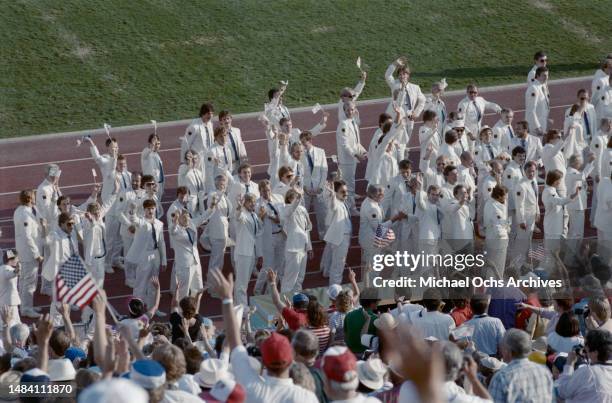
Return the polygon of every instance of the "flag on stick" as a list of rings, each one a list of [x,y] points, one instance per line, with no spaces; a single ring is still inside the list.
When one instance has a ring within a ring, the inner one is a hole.
[[[81,259],[77,254],[73,254],[60,268],[56,278],[57,300],[70,305],[75,305],[82,309],[97,295],[98,289],[90,273],[87,272]]]
[[[374,239],[374,246],[378,248],[385,248],[389,246],[395,239],[395,235],[393,231],[390,227],[390,223],[383,223],[378,225],[376,231]]]

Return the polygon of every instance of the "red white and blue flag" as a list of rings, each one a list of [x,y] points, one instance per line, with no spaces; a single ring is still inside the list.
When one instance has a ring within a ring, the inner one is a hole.
[[[60,268],[56,278],[57,300],[70,305],[78,306],[81,310],[92,301],[99,291],[90,273],[88,273],[81,259],[77,254],[73,254]]]
[[[387,223],[381,223],[383,224],[378,224],[375,235],[374,240],[374,246],[378,248],[385,248],[395,241],[395,235],[393,231],[390,227],[391,227],[390,223],[386,224]]]

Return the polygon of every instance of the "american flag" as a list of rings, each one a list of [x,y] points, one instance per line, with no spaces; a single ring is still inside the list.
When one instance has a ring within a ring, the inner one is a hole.
[[[74,254],[61,266],[56,278],[57,297],[59,301],[72,305],[75,305],[82,309],[97,295],[98,290],[92,277],[86,270],[81,259],[78,255]]]
[[[395,235],[393,231],[390,227],[390,224],[378,224],[375,235],[374,240],[374,246],[378,248],[385,248],[389,246],[395,239]]]
[[[538,242],[537,246],[532,245],[528,253],[528,257],[534,260],[539,261],[543,261],[545,257],[545,250],[542,242]]]

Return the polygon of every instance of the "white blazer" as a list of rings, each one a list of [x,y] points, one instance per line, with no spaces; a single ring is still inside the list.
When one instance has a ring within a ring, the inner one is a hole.
[[[0,303],[2,306],[6,305],[11,306],[15,306],[20,305],[21,301],[19,295],[17,287],[18,283],[18,276],[15,272],[15,268],[9,265],[4,264],[0,266]]]
[[[525,117],[529,125],[530,132],[534,132],[537,128],[541,128],[544,132],[547,129],[549,112],[550,107],[549,102],[549,96],[546,85],[539,82],[536,79],[528,88],[525,93]]]
[[[116,158],[112,158],[109,154],[100,154],[95,144],[92,144],[90,148],[91,155],[101,172],[102,181],[102,186],[101,197],[104,202],[111,194],[115,186],[115,177],[113,173],[116,169],[116,164],[117,162]]]
[[[513,160],[508,163],[502,175],[502,183],[506,188],[509,195],[514,194],[514,190],[516,186],[520,181],[523,177],[523,173],[520,166]],[[513,197],[508,197],[508,209],[512,210],[515,208],[514,199]]]
[[[450,240],[472,240],[474,230],[470,212],[469,203],[462,205],[454,198],[452,200],[446,201],[443,205],[444,221],[449,223],[448,228],[449,232],[447,234]]]
[[[302,252],[312,250],[310,235],[309,234],[312,229],[312,225],[307,210],[301,204],[301,198],[297,198],[290,204],[285,206],[281,215],[281,220],[284,231],[287,235],[286,242],[286,250],[290,252]]]
[[[159,253],[162,267],[167,265],[166,250],[166,246],[163,234],[164,223],[156,218],[152,224],[143,218],[139,218],[137,222],[137,227],[132,244],[126,256],[126,260],[134,264],[145,264],[154,258],[156,252],[153,231],[153,227],[155,230],[155,239],[157,242],[157,249]]]
[[[501,152],[501,151],[494,143],[486,144],[479,141],[475,147],[474,154],[475,163],[479,170],[487,170],[486,166],[488,162],[496,158]]]
[[[363,202],[360,209],[359,241],[360,246],[365,249],[374,249],[374,239],[378,225],[382,223],[384,220],[383,210],[379,203],[367,197]]]
[[[419,239],[424,240],[436,240],[440,239],[441,233],[441,228],[440,226],[443,219],[443,213],[441,209],[438,205],[432,203],[427,199],[426,192],[420,190],[417,194],[417,208],[419,212]]]
[[[184,156],[187,150],[192,150],[199,154],[201,162],[214,142],[214,136],[212,119],[205,123],[199,117],[192,120],[192,121],[186,129],[183,137],[181,138],[180,161],[185,162]]]
[[[398,169],[397,160],[391,154],[386,151],[389,144],[395,140],[401,131],[401,127],[394,125],[387,134],[382,137],[382,141],[374,146],[373,155],[368,156],[369,160],[371,158],[374,165],[371,172],[370,183],[377,184],[385,187],[392,177],[398,174]]]
[[[229,236],[229,219],[230,215],[233,210],[233,203],[223,192],[216,191],[209,194],[207,204],[209,209],[211,209],[213,198],[217,198],[217,203],[213,210],[214,210],[208,219],[208,223],[206,231],[211,239],[227,239]]]
[[[536,161],[541,167],[542,163],[542,152],[543,148],[542,143],[539,137],[534,136],[528,133],[524,140],[516,136],[512,139],[510,141],[508,145],[507,150],[510,154],[515,147],[519,146],[523,147],[526,151],[526,161]]]
[[[415,84],[408,82],[404,89],[399,79],[395,79],[393,75],[396,69],[396,65],[392,62],[388,67],[385,73],[385,80],[391,90],[391,95],[393,99],[397,90],[398,93],[397,102],[403,106],[403,112],[407,115],[411,114],[414,118],[418,117],[422,112],[425,106],[426,99],[419,86]],[[387,113],[394,117],[396,116],[392,106],[391,102],[387,109]]]
[[[208,186],[214,186],[214,180],[218,175],[225,174],[228,180],[228,182],[232,180],[232,175],[233,163],[231,151],[231,147],[227,143],[223,146],[215,142],[211,147],[208,152],[206,164],[207,182]]]
[[[458,112],[463,114],[465,118],[465,125],[468,130],[475,134],[479,133],[486,110],[492,110],[498,113],[501,111],[501,107],[497,104],[489,101],[478,95],[474,100],[470,100],[467,96],[461,100],[458,105]]]
[[[437,116],[439,121],[438,126],[438,132],[441,139],[444,135],[444,132],[443,132],[448,115],[445,103],[441,98],[436,100],[431,97],[427,97],[426,100],[423,111],[430,110],[434,111]]]
[[[517,184],[512,194],[514,198],[517,224],[526,224],[528,228],[533,229],[535,222],[536,216],[540,214],[538,199],[539,190],[536,179],[530,180],[524,177]]]
[[[227,142],[232,153],[232,158],[234,163],[239,165],[240,164],[247,159],[247,154],[245,146],[241,136],[241,130],[235,127],[231,127],[228,134]]]
[[[594,154],[595,158],[593,162],[594,166],[593,170],[591,174],[594,177],[601,174],[601,168],[602,158],[607,147],[608,138],[612,133],[606,133],[599,131],[596,135],[592,137],[590,145],[590,151]]]
[[[555,169],[560,170],[565,176],[566,168],[566,160],[564,155],[561,149],[565,146],[569,139],[569,135],[565,140],[558,140],[556,144],[548,143],[543,147],[542,152],[542,160],[545,170],[547,173]]]
[[[512,141],[516,136],[515,132],[511,125],[506,125],[501,119],[496,122],[492,129],[493,133],[492,139],[492,143],[496,145],[499,149],[503,150],[512,151],[509,147]]]
[[[266,211],[266,215],[263,221],[263,235],[264,242],[271,239],[272,236],[281,234],[283,230],[282,224],[273,221],[272,218],[281,220],[285,205],[283,197],[272,192],[270,195],[270,200],[266,200],[261,197],[257,200],[256,211],[259,211],[262,206]]]
[[[85,218],[81,221],[83,232],[83,258],[86,264],[91,265],[94,263],[94,259],[103,257],[107,254],[108,247],[105,243],[105,239],[106,227],[103,219],[116,201],[116,195],[112,195],[110,199],[103,203],[100,209],[100,218],[97,220],[90,220]]]
[[[34,261],[36,258],[41,257],[43,253],[42,248],[43,244],[42,235],[43,235],[38,216],[34,215],[33,207],[28,207],[21,204],[15,211],[13,215],[13,223],[15,234],[15,241],[16,249],[21,261],[26,262]]]
[[[587,190],[588,186],[587,179],[593,169],[593,163],[587,163],[582,172],[570,166],[564,178],[567,191],[572,194],[579,185],[581,189],[578,193],[577,197],[567,205],[567,209],[572,210],[585,210],[587,207]]]
[[[37,211],[41,216],[41,218],[45,218],[50,223],[55,216],[55,210],[58,208],[56,203],[61,194],[61,190],[60,192],[56,191],[51,183],[45,178],[42,183],[38,187],[36,193],[36,205]]]
[[[236,220],[235,227],[236,234],[234,254],[239,256],[258,257],[262,256],[262,244],[263,224],[255,212],[248,212],[243,208],[239,210],[237,208],[233,216]]]
[[[198,239],[196,227],[191,223],[187,228],[180,225],[173,226],[170,232],[173,241],[172,245],[174,252],[174,267],[183,268],[187,268],[195,265],[200,266],[200,259],[198,249]]]
[[[602,69],[598,69],[595,73],[592,80],[591,89],[591,102],[596,105],[598,94],[603,88],[609,84],[609,77]]]
[[[383,200],[381,203],[383,210],[385,214],[385,218],[389,218],[397,214],[401,208],[401,203],[408,195],[412,196],[407,183],[410,179],[405,179],[399,174],[395,176],[387,183]]]
[[[490,198],[486,203],[484,210],[483,225],[488,239],[509,239],[510,222],[508,219],[508,212],[507,205]]]
[[[449,161],[451,165],[458,166],[461,162],[454,145],[450,145],[446,143],[445,143],[440,146],[438,153],[438,157],[441,155],[446,156]],[[430,161],[431,159],[433,157],[430,157]]]
[[[313,146],[309,149],[311,150],[305,149],[301,160],[303,168],[304,166],[303,185],[304,189],[315,191],[322,190],[324,187],[327,179],[328,171],[328,166],[325,151],[321,148]],[[309,155],[312,162],[312,168],[311,166],[308,157]]]
[[[72,236],[70,238],[62,229],[52,232],[47,236],[46,241],[49,246],[50,253],[48,259],[45,260],[42,271],[42,276],[48,281],[54,281],[61,265],[62,265],[71,257],[71,251],[78,254],[78,243],[74,231]],[[72,242],[72,251],[69,243]]]
[[[419,168],[423,174],[424,178],[424,182],[423,185],[425,190],[432,185],[436,185],[442,187],[444,180],[443,174],[439,172],[432,169],[429,164],[429,160],[420,160]]]
[[[228,195],[230,200],[236,200],[239,195],[244,195],[248,193],[253,195],[258,199],[260,195],[258,186],[255,182],[251,181],[247,183],[243,183],[238,176],[235,176],[233,182],[229,188]],[[248,191],[246,190],[248,186]]]
[[[149,147],[145,147],[141,153],[141,167],[143,175],[152,175],[157,183],[165,182],[165,172],[163,166],[163,162],[159,153],[154,151]],[[163,178],[161,177],[163,172]]]
[[[324,237],[325,242],[338,246],[343,242],[345,234],[351,234],[352,225],[351,218],[348,207],[345,203],[336,198],[335,193],[326,188],[323,193],[325,198],[328,202],[328,208],[329,208],[326,219],[326,223],[328,227]]]
[[[339,123],[336,133],[338,164],[348,164],[355,163],[358,161],[355,155],[359,155],[365,152],[365,151],[360,142],[360,131],[357,123],[352,119],[347,119]]]
[[[569,197],[562,197],[558,195],[557,189],[551,186],[546,186],[542,194],[542,199],[545,211],[544,222],[544,235],[545,239],[557,239],[562,235],[566,234],[566,229],[564,225],[564,206],[565,206],[572,201]]]
[[[597,207],[594,221],[595,227],[599,230],[608,234],[612,233],[612,181],[609,176],[608,177],[602,178],[599,184],[597,195],[598,199]]]

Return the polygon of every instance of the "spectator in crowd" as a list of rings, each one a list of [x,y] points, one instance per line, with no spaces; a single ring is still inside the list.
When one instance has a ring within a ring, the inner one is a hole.
[[[423,306],[427,309],[424,311],[414,312],[410,318],[415,327],[420,330],[424,337],[434,337],[438,340],[448,340],[450,333],[455,327],[455,323],[453,319],[450,315],[440,312],[443,304],[439,290],[435,288],[428,288],[423,295]]]
[[[378,317],[376,313],[379,300],[378,294],[378,290],[374,288],[365,288],[360,295],[360,302],[361,308],[353,310],[346,315],[344,321],[344,330],[346,346],[355,354],[359,355],[367,349],[361,344],[362,329],[366,320],[364,316],[366,313],[370,318],[370,322],[366,334],[376,335],[376,329],[373,322]]]
[[[474,328],[472,339],[477,350],[486,353],[487,355],[494,356],[498,355],[498,348],[502,340],[505,333],[505,329],[500,319],[488,315],[487,313],[490,301],[490,295],[476,295],[471,298],[470,304],[474,317],[465,323],[466,326],[473,326]]]
[[[554,331],[549,334],[547,338],[548,346],[554,351],[558,353],[569,353],[576,345],[582,345],[584,341],[580,334],[580,325],[577,316],[571,312],[563,312],[560,316]]]

